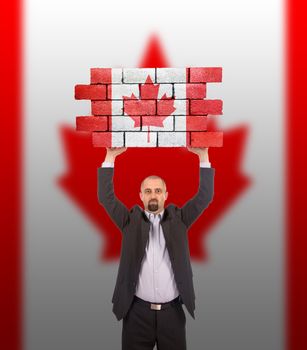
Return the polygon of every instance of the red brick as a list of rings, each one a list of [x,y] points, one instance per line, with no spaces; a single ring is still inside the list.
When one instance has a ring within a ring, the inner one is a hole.
[[[206,84],[187,84],[186,89],[186,98],[191,99],[202,99],[206,97]]]
[[[112,133],[110,132],[93,132],[92,135],[92,145],[95,147],[112,147]]]
[[[190,135],[190,146],[193,147],[222,147],[223,145],[223,133],[221,132],[191,132]]]
[[[112,83],[112,69],[110,68],[91,68],[91,84],[108,84]]]
[[[94,115],[112,115],[112,101],[92,101],[91,105],[92,109],[92,112],[90,112]]]
[[[218,115],[222,114],[223,101],[221,100],[190,100],[190,113],[193,115],[205,115],[209,114],[214,115]]]
[[[154,100],[124,100],[124,112],[129,115],[155,115],[156,113],[156,101]]]
[[[189,78],[189,82],[199,83],[212,82],[221,82],[222,80],[222,68],[220,67],[212,67],[208,68],[202,67],[191,67],[190,70]]]
[[[90,131],[88,132],[95,131],[104,131],[108,130],[108,117],[103,117],[83,116],[77,116],[76,119],[76,130],[79,131]]]
[[[105,100],[106,98],[106,85],[76,85],[75,88],[75,99],[80,100],[78,99],[95,100]]]
[[[186,130],[189,131],[203,131],[207,130],[207,122],[208,124],[207,117],[205,116],[186,116]]]

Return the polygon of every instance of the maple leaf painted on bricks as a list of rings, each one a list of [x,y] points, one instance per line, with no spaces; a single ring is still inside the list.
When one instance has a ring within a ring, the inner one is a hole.
[[[139,84],[140,100],[132,93],[130,97],[126,96],[123,96],[124,101],[134,101],[134,103],[126,104],[125,107],[125,114],[134,120],[134,128],[141,126],[141,119],[142,121],[142,126],[148,126],[147,142],[150,143],[150,126],[164,127],[163,121],[177,109],[174,106],[174,99],[171,97],[167,97],[165,92],[161,98],[162,99],[158,99],[160,84],[154,84],[149,74],[144,84]],[[144,114],[152,114],[147,110],[145,109],[152,106],[148,105],[148,101],[153,101],[155,105],[155,110],[162,110],[164,115],[148,115],[144,116]],[[145,103],[145,107],[142,103],[143,100]],[[172,101],[171,103],[168,101]]]
[[[91,68],[90,75],[90,84],[76,84],[75,89],[75,100],[91,100],[91,116],[76,116],[76,127],[78,131],[92,132],[92,142],[94,147],[183,147],[189,145],[193,147],[223,147],[223,132],[207,132],[207,115],[223,115],[223,101],[219,99],[206,99],[207,83],[222,81],[222,67],[180,67],[112,68]]]

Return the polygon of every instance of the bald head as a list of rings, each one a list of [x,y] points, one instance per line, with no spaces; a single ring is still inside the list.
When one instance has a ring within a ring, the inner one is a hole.
[[[166,184],[164,180],[160,177],[156,175],[152,175],[147,177],[142,181],[140,189],[141,191],[142,192],[144,188],[144,184],[150,180],[160,180],[162,185],[164,189],[165,192],[166,190]]]

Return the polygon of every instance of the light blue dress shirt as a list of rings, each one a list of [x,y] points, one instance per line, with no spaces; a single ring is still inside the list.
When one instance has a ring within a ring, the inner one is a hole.
[[[142,262],[135,295],[144,300],[155,303],[161,303],[170,301],[176,298],[179,294],[175,280],[170,258],[166,245],[162,227],[160,223],[164,210],[158,214],[151,213],[145,210],[145,213],[150,221],[149,241],[148,240],[144,256]]]

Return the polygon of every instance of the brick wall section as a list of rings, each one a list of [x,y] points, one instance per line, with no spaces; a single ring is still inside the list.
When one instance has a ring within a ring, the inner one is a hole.
[[[190,67],[187,68],[91,68],[90,85],[80,84],[75,86],[75,100],[91,100],[91,116],[76,116],[76,130],[92,133],[93,146],[98,147],[124,146],[131,147],[180,147],[184,146],[201,147],[221,147],[223,143],[223,133],[207,131],[208,117],[214,118],[223,113],[223,101],[218,99],[207,99],[208,84],[222,82],[222,67]]]

